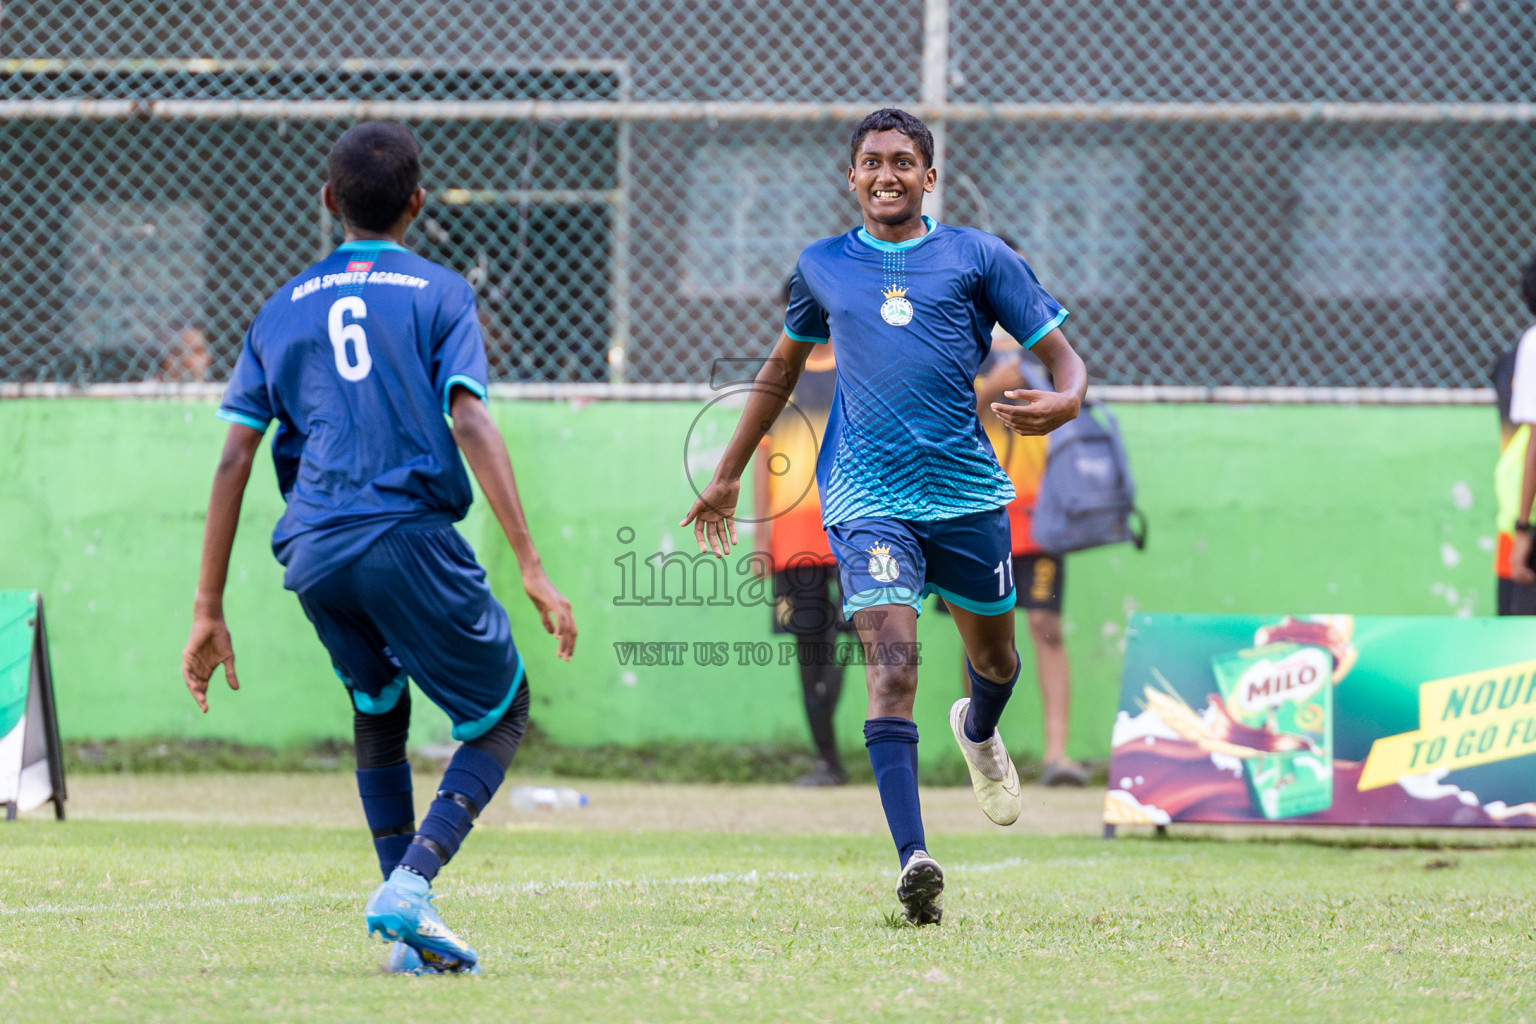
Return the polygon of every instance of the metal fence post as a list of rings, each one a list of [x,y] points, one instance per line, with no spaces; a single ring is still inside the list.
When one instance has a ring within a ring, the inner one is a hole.
[[[925,0],[922,93],[923,102],[926,106],[942,109],[947,105],[947,85],[949,58],[949,0]],[[930,216],[937,221],[942,220],[944,211],[945,177],[947,170],[944,166],[947,137],[947,118],[942,114],[929,125],[933,135],[935,166],[940,168],[935,188],[925,205]]]

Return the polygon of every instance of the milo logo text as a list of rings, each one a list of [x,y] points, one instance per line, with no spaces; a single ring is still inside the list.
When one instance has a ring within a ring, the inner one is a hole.
[[[1243,714],[1256,714],[1287,702],[1300,702],[1310,699],[1331,679],[1331,656],[1320,648],[1304,647],[1276,660],[1263,659],[1251,665],[1241,676],[1231,698]]]

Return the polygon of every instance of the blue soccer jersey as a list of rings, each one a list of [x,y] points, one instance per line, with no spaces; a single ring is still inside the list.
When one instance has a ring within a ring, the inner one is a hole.
[[[247,333],[218,416],[263,431],[275,419],[278,425],[272,446],[279,486],[288,506],[271,538],[275,555],[286,568],[285,586],[298,592],[355,559],[386,532],[407,520],[458,521],[473,500],[469,481],[446,419],[450,390],[459,384],[484,398],[488,366],[473,291],[463,277],[389,242],[345,242],[335,253],[289,282],[262,307]]]
[[[1065,321],[1068,313],[1041,286],[1026,262],[996,237],[977,230],[938,224],[925,217],[928,233],[904,243],[883,243],[861,228],[813,244],[802,252],[792,279],[784,333],[801,342],[837,341],[837,391],[816,468],[825,527],[868,517],[932,522],[999,508],[1013,499],[1015,490],[997,460],[976,413],[974,382],[978,366],[990,350],[992,326],[999,323],[1027,348]]]

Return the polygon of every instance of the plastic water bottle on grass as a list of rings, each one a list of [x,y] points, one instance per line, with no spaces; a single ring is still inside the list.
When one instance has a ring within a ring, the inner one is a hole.
[[[556,787],[520,785],[511,789],[510,794],[511,803],[514,808],[526,810],[533,809],[562,810],[583,807],[589,803],[587,795],[569,787]]]

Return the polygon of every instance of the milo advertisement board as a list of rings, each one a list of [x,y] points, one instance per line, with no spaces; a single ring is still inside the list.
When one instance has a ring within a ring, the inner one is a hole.
[[[1130,621],[1104,817],[1109,825],[1261,822],[1482,827],[1536,827],[1536,618],[1470,619],[1331,615],[1217,616],[1136,614]]]
[[[1328,809],[1332,803],[1332,658],[1325,649],[1283,642],[1217,656],[1211,660],[1229,723],[1228,743],[1257,752],[1244,757],[1244,772],[1254,803],[1266,818],[1289,817]]]

